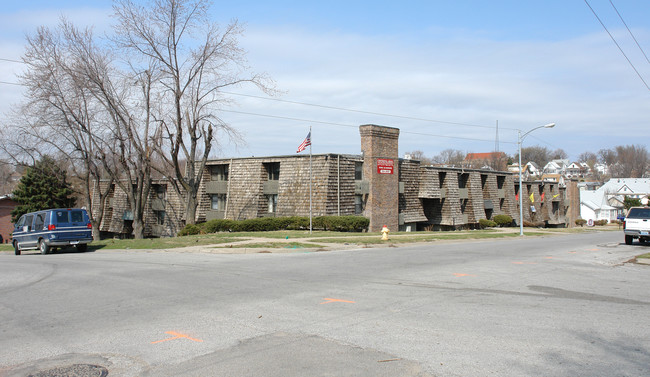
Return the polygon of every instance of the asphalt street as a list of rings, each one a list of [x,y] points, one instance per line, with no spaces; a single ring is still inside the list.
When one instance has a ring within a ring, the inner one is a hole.
[[[477,241],[436,242],[410,246],[303,253],[229,255],[201,253],[122,251],[20,255],[0,253],[0,376],[108,375],[114,376],[650,376],[650,267],[626,262],[637,255],[650,251],[650,247],[624,244],[622,232],[595,232],[583,234]]]

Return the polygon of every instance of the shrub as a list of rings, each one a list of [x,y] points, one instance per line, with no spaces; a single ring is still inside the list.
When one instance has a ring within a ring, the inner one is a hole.
[[[479,227],[482,229],[493,227],[496,227],[497,225],[498,224],[494,221],[486,219],[479,219]]]
[[[494,217],[494,221],[498,226],[503,227],[509,226],[512,225],[513,221],[512,217],[509,216],[504,214],[500,214],[495,216]]]
[[[292,216],[294,217],[270,217],[241,220],[240,221],[224,219],[211,220],[202,224],[194,225],[187,225],[184,229],[179,232],[179,236],[229,231],[238,232],[251,232],[266,231],[289,230],[300,230],[309,229],[309,217]],[[370,222],[367,218],[359,216],[322,216],[313,218],[313,229],[348,232],[357,231],[362,231],[368,228]]]
[[[587,220],[579,218],[575,220],[575,224],[581,227],[583,227],[587,222]]]
[[[542,221],[538,221],[534,222],[525,220],[523,222],[523,226],[526,227],[532,227],[543,228],[545,225],[546,224]]]
[[[604,219],[600,219],[602,220],[598,220],[594,221],[594,225],[599,226],[603,226],[608,224],[608,220]]]
[[[201,229],[198,225],[192,224],[187,224],[178,234],[178,236],[196,235],[201,233]]]
[[[313,219],[313,228],[331,231],[350,232],[361,231],[367,228],[369,224],[369,220],[367,218],[359,216],[321,216]]]
[[[211,220],[204,223],[200,225],[203,231],[206,233],[227,232],[232,230],[234,220],[222,219],[214,219],[216,220]]]

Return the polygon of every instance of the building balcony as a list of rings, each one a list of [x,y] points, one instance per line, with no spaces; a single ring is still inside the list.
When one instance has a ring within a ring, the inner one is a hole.
[[[206,184],[206,193],[209,194],[226,194],[228,189],[228,181],[208,181]]]
[[[267,195],[278,194],[279,190],[279,181],[277,180],[268,180],[270,181],[265,181],[263,184],[263,194]]]

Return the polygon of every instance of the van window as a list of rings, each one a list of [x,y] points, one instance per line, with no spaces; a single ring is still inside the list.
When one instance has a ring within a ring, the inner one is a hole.
[[[83,212],[81,211],[72,211],[70,212],[71,222],[75,223],[79,223],[84,221],[83,216]]]
[[[28,227],[28,231],[31,231],[32,229],[32,225],[33,215],[27,215],[25,218],[25,222],[23,226],[27,226]]]
[[[25,217],[23,214],[23,217],[22,215],[18,221],[15,226],[18,228],[22,228],[25,222]]]
[[[64,224],[69,222],[69,218],[68,211],[56,211],[56,223],[59,224]]]
[[[34,229],[37,230],[42,230],[45,222],[45,213],[40,213],[36,215],[36,217],[34,225]]]

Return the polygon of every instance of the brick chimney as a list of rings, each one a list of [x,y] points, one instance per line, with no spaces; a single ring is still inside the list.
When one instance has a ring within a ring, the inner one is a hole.
[[[364,213],[370,220],[369,231],[373,232],[380,231],[385,224],[392,231],[398,231],[399,205],[399,170],[398,147],[399,129],[375,125],[363,125],[359,127],[361,139],[361,149],[364,158],[363,165],[363,178],[369,182],[369,192]]]

